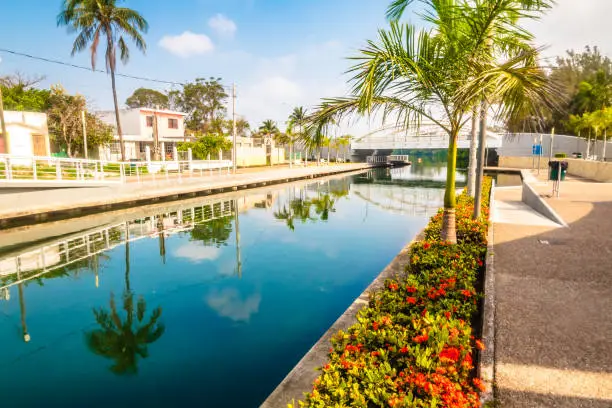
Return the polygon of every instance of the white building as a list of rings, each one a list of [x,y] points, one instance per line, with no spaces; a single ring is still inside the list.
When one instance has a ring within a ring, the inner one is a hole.
[[[144,160],[147,145],[153,151],[155,129],[157,128],[160,148],[166,158],[171,158],[176,143],[185,140],[184,113],[166,110],[161,110],[146,108],[120,109],[120,118],[125,148],[126,160],[136,159]],[[121,160],[121,152],[118,134],[114,136],[115,141],[106,149],[101,149],[101,158],[108,160]],[[98,112],[99,119],[116,128],[115,111]]]
[[[6,137],[0,137],[0,153],[7,153],[17,156],[50,156],[50,146],[47,122],[47,115],[44,113],[16,111],[5,111],[4,114],[5,125],[7,134]]]

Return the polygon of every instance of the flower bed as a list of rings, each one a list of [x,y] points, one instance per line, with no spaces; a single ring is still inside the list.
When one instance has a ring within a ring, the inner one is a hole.
[[[458,197],[456,212],[458,244],[454,245],[441,241],[442,210],[432,218],[424,232],[424,240],[412,245],[406,274],[386,281],[384,288],[372,294],[368,305],[358,313],[356,324],[332,337],[328,363],[323,366],[321,375],[315,380],[312,391],[299,403],[299,407],[454,407],[459,408],[480,406],[478,391],[483,390],[483,384],[475,375],[474,363],[476,351],[484,349],[483,343],[474,337],[473,327],[478,319],[479,291],[486,252],[491,179],[486,177],[483,188],[482,217],[478,220],[471,220],[473,201],[465,192]],[[289,408],[298,406],[290,403]]]

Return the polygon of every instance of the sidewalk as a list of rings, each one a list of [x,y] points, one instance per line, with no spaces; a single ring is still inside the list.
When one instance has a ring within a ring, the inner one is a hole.
[[[287,182],[306,178],[317,177],[370,168],[366,163],[350,164],[291,168],[285,167],[268,169],[262,168],[258,171],[241,169],[237,174],[215,174],[211,176],[195,176],[191,177],[184,175],[179,179],[175,177],[165,178],[138,183],[130,183],[99,187],[65,188],[4,194],[0,195],[0,227],[5,227],[10,224],[23,223],[62,218],[86,212],[95,212],[130,206],[148,204],[162,200],[173,200],[193,197],[197,195],[206,195],[282,182]]]
[[[519,216],[512,219],[494,219],[495,243],[494,247],[497,303],[495,361],[497,392],[496,396],[502,407],[538,408],[543,407],[612,407],[612,184],[595,183],[580,179],[570,179],[561,185],[560,198],[546,198],[547,202],[570,227],[561,228],[553,223],[548,225]],[[532,185],[541,196],[551,195],[553,185],[540,183]],[[513,199],[511,191],[499,191],[495,199]]]

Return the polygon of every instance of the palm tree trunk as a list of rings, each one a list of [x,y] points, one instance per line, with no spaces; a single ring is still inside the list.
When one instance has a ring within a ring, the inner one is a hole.
[[[588,159],[590,154],[590,148],[591,134],[591,130],[589,127],[589,131],[587,139],[586,148],[586,152],[585,159]]]
[[[455,212],[456,202],[455,183],[456,167],[457,145],[458,130],[454,130],[450,136],[449,141],[447,164],[447,171],[446,188],[444,198],[444,209],[441,235],[441,239],[455,244],[457,243],[456,229],[456,216]]]
[[[125,222],[125,289],[128,294],[131,290],[130,285],[129,275],[130,273],[130,250],[129,241],[130,237],[129,230],[129,226],[128,222]]]
[[[607,129],[605,129],[604,132],[603,139],[602,156],[601,161],[605,161],[606,153],[606,149],[607,133]]]
[[[120,121],[118,100],[117,97],[116,87],[115,74],[113,64],[110,64],[111,78],[112,84],[112,88],[116,118],[117,129],[117,133],[119,137],[120,144],[121,158],[122,162],[126,160],[125,152],[125,148],[123,138],[122,130]]]
[[[475,193],[476,178],[477,156],[477,136],[478,138],[477,125],[478,118],[477,115],[477,109],[475,106],[472,113],[471,130],[471,137],[469,151],[469,162],[467,178],[467,186],[468,194],[472,197],[474,197]]]
[[[478,163],[476,175],[476,180],[473,215],[473,219],[480,217],[482,197],[482,187],[484,175],[485,159],[486,140],[487,114],[488,106],[487,102],[483,99],[481,104],[479,136],[478,153]]]

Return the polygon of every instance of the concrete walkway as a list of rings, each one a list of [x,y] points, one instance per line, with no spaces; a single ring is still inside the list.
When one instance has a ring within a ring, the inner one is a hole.
[[[495,261],[497,310],[496,315],[495,378],[497,386],[497,398],[502,407],[532,408],[556,407],[612,407],[612,184],[595,183],[578,179],[571,179],[562,183],[560,198],[544,198],[570,227],[566,229],[531,214],[524,216],[520,205],[508,209],[508,203],[520,201],[520,196],[510,190],[497,190],[494,208]],[[541,196],[551,195],[553,184],[535,183],[531,184]]]
[[[274,168],[261,168],[257,171],[241,169],[237,174],[216,174],[204,177],[183,175],[180,179],[175,177],[165,178],[138,183],[119,184],[111,186],[80,188],[68,188],[21,192],[0,195],[0,227],[63,218],[89,212],[98,212],[117,208],[148,204],[158,201],[188,198],[198,195],[206,195],[276,183],[285,182],[346,172],[369,168],[370,166],[364,163],[346,164],[291,168],[286,167]]]

